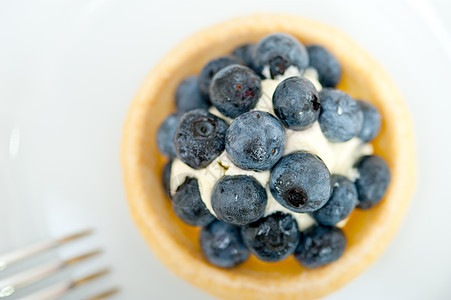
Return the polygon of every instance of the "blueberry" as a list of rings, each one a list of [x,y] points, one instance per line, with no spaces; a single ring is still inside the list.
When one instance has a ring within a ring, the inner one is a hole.
[[[241,64],[242,62],[235,56],[229,55],[231,56],[225,56],[214,59],[207,63],[202,70],[199,78],[199,82],[200,90],[203,96],[208,98],[210,86],[211,81],[215,74],[219,71],[227,66],[234,64]]]
[[[294,66],[301,70],[307,67],[309,63],[309,59],[307,51],[303,45],[294,37],[283,33],[275,33],[267,36],[260,40],[255,47],[253,55],[253,59],[258,70],[261,72],[265,66],[269,66],[270,75],[272,79],[277,75],[283,75],[288,67]]]
[[[324,205],[330,197],[331,193],[331,176],[329,170],[321,159],[315,155],[305,151],[299,151],[284,156],[273,168],[270,175],[269,186],[271,192],[274,198],[283,206],[295,212],[303,213],[315,211]]]
[[[166,118],[162,123],[158,129],[157,134],[157,145],[160,152],[161,153],[171,159],[176,157],[176,151],[174,141],[174,137],[181,115],[176,113],[173,113]]]
[[[255,255],[261,260],[271,262],[281,261],[289,256],[294,252],[299,241],[299,231],[296,222],[292,216],[281,212],[277,212],[241,228],[244,242]]]
[[[307,47],[306,46],[310,61],[310,66],[316,69],[318,76],[319,81],[323,87],[335,87],[341,79],[341,66],[337,60],[328,50],[321,46],[317,45],[309,45]]]
[[[325,225],[333,225],[348,217],[357,204],[358,200],[357,191],[354,183],[352,182],[344,176],[334,174],[332,177],[333,190],[330,198],[324,206],[312,213],[313,216],[318,223]]]
[[[254,70],[255,70],[255,65],[252,57],[255,45],[253,44],[246,44],[236,48],[232,53],[232,54],[236,56],[242,61],[250,68]]]
[[[300,77],[291,77],[282,81],[276,88],[272,98],[274,111],[285,127],[294,130],[303,130],[311,126],[318,118],[320,110],[320,102],[318,94],[313,84],[307,79]]]
[[[177,110],[183,113],[194,109],[201,108],[208,109],[210,105],[204,96],[200,93],[199,80],[197,76],[190,76],[181,82],[176,91],[175,99],[176,103]]]
[[[209,212],[201,198],[197,179],[188,177],[177,189],[173,197],[172,201],[173,205],[173,209],[175,213],[181,220],[190,225],[195,226],[205,226],[216,218]]]
[[[164,191],[165,191],[169,198],[171,198],[170,187],[170,181],[172,164],[172,160],[171,160],[164,165],[162,173],[162,178]]]
[[[319,96],[321,103],[321,111],[318,119],[322,132],[329,141],[334,142],[344,142],[349,140],[356,136],[361,130],[363,122],[363,114],[357,102],[344,92],[336,89],[327,88],[322,90],[319,92]]]
[[[380,157],[376,155],[363,156],[357,163],[356,166],[359,173],[359,177],[356,180],[355,184],[357,188],[359,203],[357,207],[361,209],[368,209],[374,206],[380,202],[385,194],[390,181],[390,172],[387,163]]]
[[[236,225],[246,225],[259,219],[263,214],[265,210],[267,202],[267,195],[266,191],[254,177],[243,175],[238,175],[234,176],[224,176],[219,179],[213,187],[211,201],[212,207],[218,218],[223,221]]]
[[[306,268],[317,268],[333,262],[339,259],[344,252],[347,242],[344,233],[337,227],[318,225],[313,225],[313,226],[302,232],[299,244],[294,255],[297,260]]]
[[[200,233],[200,247],[206,259],[213,265],[223,268],[232,268],[246,261],[250,255],[250,251],[245,245],[241,236],[239,227],[217,220],[215,220],[202,229]]]
[[[230,125],[226,133],[226,143],[225,148],[229,157],[234,164],[243,169],[248,170],[269,170],[281,157],[285,151],[286,135],[283,127],[279,121],[275,117],[268,113],[260,111],[253,111],[244,114],[235,119]]]
[[[210,98],[212,103],[223,115],[234,118],[252,109],[257,103],[261,94],[260,77],[247,67],[239,65],[230,65],[217,72],[211,81],[210,90]]]
[[[205,167],[225,150],[225,135],[227,128],[227,123],[223,120],[203,109],[196,109],[184,114],[179,123],[175,136],[175,146],[178,157],[185,163],[195,169],[199,169]]]
[[[363,123],[362,128],[358,135],[361,140],[366,143],[372,141],[378,134],[380,130],[381,124],[381,114],[375,106],[368,102],[360,100],[357,100],[357,104],[358,103],[363,113]]]

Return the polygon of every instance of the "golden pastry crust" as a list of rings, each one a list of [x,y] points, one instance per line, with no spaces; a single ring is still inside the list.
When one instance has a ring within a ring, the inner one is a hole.
[[[272,15],[254,15],[233,19],[202,31],[188,38],[162,59],[145,80],[133,102],[125,123],[122,144],[122,161],[127,198],[134,221],[156,255],[171,271],[198,287],[216,296],[227,299],[316,299],[336,290],[354,278],[379,257],[394,236],[401,222],[414,190],[416,178],[415,144],[411,120],[400,93],[384,70],[361,48],[341,32],[323,24],[293,16]],[[329,49],[340,61],[343,71],[343,78],[338,87],[354,97],[370,101],[379,108],[383,116],[382,130],[378,138],[373,142],[375,153],[384,157],[390,167],[392,179],[385,198],[382,203],[368,211],[355,210],[343,230],[348,238],[348,246],[341,260],[313,271],[303,268],[292,258],[276,263],[264,263],[252,257],[245,263],[233,270],[224,270],[210,265],[203,259],[198,243],[198,228],[187,226],[177,219],[161,185],[161,171],[165,159],[159,155],[156,144],[155,133],[160,123],[174,108],[173,96],[177,86],[186,76],[199,73],[204,64],[213,58],[229,53],[238,45],[257,41],[263,36],[275,32],[288,32],[306,44],[320,44]]]

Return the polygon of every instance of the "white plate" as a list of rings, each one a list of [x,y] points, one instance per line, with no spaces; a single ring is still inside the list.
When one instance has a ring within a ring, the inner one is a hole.
[[[451,242],[448,231],[451,207],[451,197],[448,191],[450,162],[450,111],[451,45],[449,33],[451,23],[441,23],[451,17],[451,7],[443,2],[429,6],[420,1],[410,3],[400,2],[326,1],[320,2],[282,1],[262,2],[226,1],[221,4],[211,1],[186,1],[181,3],[142,1],[61,1],[57,0],[25,1],[3,0],[0,4],[0,186],[0,251],[11,249],[44,237],[58,235],[80,228],[93,227],[98,231],[94,237],[61,250],[61,256],[98,245],[106,250],[105,256],[72,270],[77,274],[96,265],[110,264],[115,271],[110,277],[88,288],[90,293],[104,286],[119,284],[123,289],[118,299],[178,299],[211,299],[206,295],[170,274],[148,249],[131,220],[125,200],[119,158],[122,124],[131,101],[145,76],[162,56],[185,37],[197,30],[233,16],[254,12],[287,12],[319,20],[340,28],[360,43],[385,66],[404,94],[415,121],[420,169],[417,193],[399,235],[382,258],[357,279],[326,299],[356,299],[364,295],[364,299],[445,299],[451,295]],[[83,290],[77,295],[86,295],[89,291]]]

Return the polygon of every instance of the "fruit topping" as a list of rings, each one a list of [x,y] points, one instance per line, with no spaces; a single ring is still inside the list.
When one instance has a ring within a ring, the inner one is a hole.
[[[328,169],[322,160],[317,156],[308,152],[300,151],[285,155],[274,167],[271,171],[269,186],[271,192],[274,198],[283,206],[295,212],[303,213],[308,212],[312,212],[320,208],[329,200],[331,193],[331,175]]]
[[[344,252],[347,243],[346,238],[341,229],[332,226],[314,225],[312,227],[302,232],[299,244],[294,255],[297,260],[306,268],[317,268],[338,260]]]
[[[232,54],[236,56],[242,61],[250,68],[254,70],[256,70],[254,61],[253,60],[253,53],[255,45],[253,44],[246,44],[236,48],[232,53]]]
[[[202,229],[200,233],[200,247],[206,259],[213,265],[223,268],[232,268],[242,263],[248,259],[250,252],[245,245],[241,236],[239,227],[217,220],[215,220]]]
[[[367,144],[377,137],[381,127],[381,114],[373,104],[353,98],[344,92],[334,88],[341,79],[342,71],[339,62],[328,50],[318,45],[310,45],[306,48],[295,38],[285,33],[275,33],[266,36],[256,44],[245,44],[235,49],[232,54],[214,59],[204,66],[200,75],[187,77],[178,87],[175,96],[177,112],[167,117],[158,129],[157,140],[160,152],[171,159],[163,168],[163,187],[171,199],[170,186],[180,185],[172,196],[173,211],[182,221],[190,225],[203,227],[200,233],[200,246],[205,257],[213,265],[224,268],[231,268],[245,262],[252,251],[260,260],[268,262],[280,261],[292,255],[306,268],[317,268],[340,259],[348,241],[340,228],[355,208],[368,209],[379,203],[385,194],[390,181],[390,173],[387,163],[379,156],[372,155],[372,146]]]
[[[181,220],[190,225],[195,226],[205,226],[216,218],[209,212],[201,198],[197,179],[187,177],[184,183],[181,184],[177,189],[172,199],[173,209],[176,214]]]
[[[290,35],[282,33],[275,33],[267,36],[258,42],[254,49],[253,58],[257,69],[262,73],[265,67],[269,67],[270,77],[273,78],[278,75],[283,75],[290,66],[294,66],[300,71],[307,67],[309,63],[309,57],[306,48],[295,38]]]
[[[161,153],[169,158],[176,158],[176,151],[174,142],[174,138],[175,134],[181,115],[177,113],[173,113],[166,118],[163,122],[158,129],[157,134],[157,145],[160,152]]]
[[[380,130],[381,124],[381,117],[380,113],[376,107],[370,103],[362,100],[357,100],[357,104],[358,103],[363,113],[363,121],[362,128],[358,135],[361,140],[366,143],[372,141],[378,134]]]
[[[244,241],[251,251],[253,253],[261,260],[269,262],[274,262],[282,260],[293,254],[299,241],[299,232],[296,221],[289,215],[281,212],[277,212],[241,228]]]
[[[363,156],[356,165],[359,176],[356,181],[355,184],[357,188],[359,203],[357,207],[361,209],[369,209],[380,202],[385,194],[390,181],[390,172],[387,163],[380,157],[376,155]]]
[[[318,76],[319,81],[323,87],[335,87],[341,79],[341,66],[337,60],[328,50],[323,47],[319,45],[308,45],[306,48],[309,56],[310,62],[309,66],[317,70]]]
[[[218,218],[223,221],[236,225],[246,225],[259,219],[264,213],[267,203],[267,195],[266,191],[256,179],[251,176],[241,175],[234,176],[224,176],[217,181],[213,189],[211,199],[212,207]]]
[[[311,126],[318,118],[320,111],[320,100],[317,92],[313,84],[307,79],[300,77],[290,77],[281,82],[277,87],[272,98],[274,110],[275,113],[285,127],[294,130],[303,130]]]
[[[357,191],[354,183],[352,182],[344,176],[334,174],[332,177],[332,182],[333,190],[330,198],[324,206],[312,213],[312,215],[318,223],[325,225],[334,225],[348,217],[357,204],[358,200]]]
[[[173,160],[169,161],[164,165],[162,173],[162,181],[164,190],[170,199],[171,198],[172,198],[170,190],[171,169],[172,167],[172,161]]]
[[[362,128],[363,120],[363,114],[357,102],[344,92],[336,89],[327,88],[320,91],[319,96],[321,103],[321,111],[318,120],[322,131],[325,137],[332,142],[344,142],[350,140],[358,134]]]
[[[243,64],[236,56],[229,55],[214,59],[207,63],[202,70],[200,74],[199,80],[199,84],[200,90],[203,96],[208,98],[211,81],[215,74],[224,68],[230,65],[235,64]]]
[[[247,67],[239,65],[230,65],[217,72],[211,81],[210,92],[210,99],[212,103],[223,115],[234,118],[254,108],[259,99],[261,94],[260,81],[260,77],[253,71]]]
[[[225,148],[230,159],[234,164],[243,169],[248,170],[269,170],[282,156],[285,149],[286,139],[285,130],[277,118],[268,113],[260,111],[253,111],[244,114],[235,119],[230,125],[226,133],[226,143]]]
[[[178,157],[186,164],[195,169],[199,169],[205,167],[213,160],[223,152],[225,147],[225,135],[227,128],[227,124],[225,121],[203,109],[197,109],[184,114],[176,131],[175,138],[175,146]]]
[[[207,99],[203,96],[200,90],[199,84],[199,80],[197,76],[190,76],[181,82],[176,91],[175,98],[176,105],[178,112],[183,113],[192,110],[200,108],[208,109],[210,106]]]

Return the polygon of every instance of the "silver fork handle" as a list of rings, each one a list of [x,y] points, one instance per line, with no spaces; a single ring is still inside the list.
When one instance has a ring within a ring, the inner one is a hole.
[[[70,235],[65,236],[61,238],[44,240],[22,248],[2,255],[0,255],[0,272],[6,269],[10,265],[17,262],[25,259],[55,247],[66,243],[86,236],[92,233],[92,230],[88,229],[88,230],[81,231]]]
[[[64,282],[53,285],[45,289],[28,296],[23,297],[17,300],[54,300],[59,298],[66,294],[71,288],[71,282],[67,281],[69,282]]]
[[[58,244],[56,240],[48,240],[39,242],[21,249],[5,254],[0,257],[0,271],[4,270],[10,265],[14,263],[44,251],[50,249],[54,247]]]
[[[40,280],[63,268],[64,263],[60,261],[54,261],[25,271],[0,281],[0,298],[8,296],[15,292],[18,289]]]

